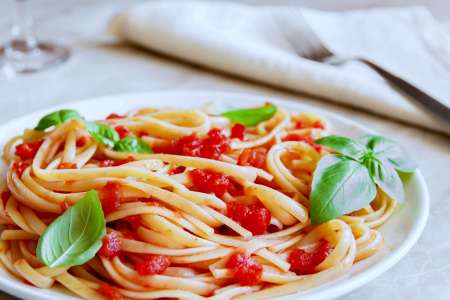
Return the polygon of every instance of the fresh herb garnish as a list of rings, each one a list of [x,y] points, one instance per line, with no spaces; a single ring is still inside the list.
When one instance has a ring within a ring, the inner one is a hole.
[[[105,220],[101,204],[96,191],[90,191],[73,206],[68,209],[50,224],[39,239],[36,253],[39,260],[48,267],[66,267],[80,265],[88,261],[93,258],[102,245],[102,239],[106,232]]]
[[[235,123],[239,123],[248,126],[254,126],[273,117],[277,111],[277,107],[273,105],[267,105],[257,108],[252,108],[235,110],[226,112],[222,114],[222,115],[230,120]]]
[[[149,154],[153,153],[153,152],[149,145],[141,139],[134,137],[126,137],[120,140],[121,141],[116,142],[113,148],[114,151],[136,153]]]
[[[310,202],[311,220],[313,224],[319,224],[340,216],[360,209],[368,205],[376,195],[376,186],[396,201],[402,202],[404,197],[403,185],[396,170],[409,173],[414,171],[416,166],[399,146],[392,141],[380,136],[367,135],[357,140],[339,136],[329,136],[316,140],[316,144],[324,145],[338,153],[323,157],[319,162],[313,176]]]
[[[42,131],[46,130],[46,129],[63,123],[71,119],[81,119],[81,116],[77,111],[69,109],[61,109],[63,110],[56,111],[46,115],[42,118],[40,120],[35,128],[35,130]]]
[[[119,141],[119,136],[117,132],[112,128],[107,125],[97,122],[93,121],[95,122],[86,122],[86,126],[90,135],[99,142],[104,145],[108,147],[114,147],[115,143]]]
[[[389,161],[394,168],[398,171],[406,173],[410,173],[414,171],[417,167],[415,161],[409,156],[407,152],[402,149],[398,144],[391,140],[381,136],[371,135],[364,135],[358,139],[360,143],[364,145],[369,149],[379,158],[383,158]]]

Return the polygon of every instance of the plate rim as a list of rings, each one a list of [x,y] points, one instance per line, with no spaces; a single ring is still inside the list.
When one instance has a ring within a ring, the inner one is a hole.
[[[161,90],[150,92],[128,93],[120,93],[87,98],[80,100],[67,102],[60,104],[52,105],[7,121],[0,123],[0,129],[18,123],[23,123],[28,119],[34,119],[55,110],[80,105],[88,102],[117,101],[135,99],[150,97],[154,98],[159,95],[163,97],[197,97],[240,98],[244,101],[253,102],[259,98],[291,107],[306,108],[337,120],[342,123],[351,126],[368,133],[376,133],[376,131],[369,128],[365,125],[352,120],[337,113],[328,111],[324,108],[307,103],[273,96],[267,96],[261,93],[247,93],[210,90]],[[355,275],[349,280],[345,279],[345,275],[338,278],[345,280],[333,286],[329,286],[325,289],[320,290],[320,285],[312,294],[303,296],[302,292],[281,296],[280,300],[302,295],[303,300],[319,300],[337,298],[364,285],[387,271],[399,262],[411,249],[416,243],[425,229],[429,215],[430,205],[430,200],[428,187],[421,171],[417,169],[414,174],[420,194],[417,198],[421,206],[417,217],[410,231],[398,247],[384,256],[382,261],[377,262]],[[17,297],[32,298],[46,300],[58,300],[57,296],[42,293],[40,292],[50,291],[57,292],[53,289],[41,289],[27,285],[14,278],[0,277],[0,289]]]

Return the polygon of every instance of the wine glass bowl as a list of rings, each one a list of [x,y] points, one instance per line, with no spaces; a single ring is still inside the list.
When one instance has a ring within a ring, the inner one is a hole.
[[[67,60],[70,56],[70,50],[64,47],[50,42],[44,42],[37,39],[33,29],[33,19],[28,12],[26,8],[27,0],[15,0],[15,7],[12,14],[12,22],[9,33],[9,40],[0,49],[0,62],[3,66],[6,72],[4,73],[30,73],[34,72],[57,65]]]

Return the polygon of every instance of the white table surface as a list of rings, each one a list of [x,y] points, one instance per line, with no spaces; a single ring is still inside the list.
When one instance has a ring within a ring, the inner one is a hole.
[[[377,116],[299,95],[277,90],[250,82],[212,72],[112,41],[104,32],[108,18],[119,8],[136,1],[112,0],[93,1],[83,0],[38,0],[30,2],[32,11],[37,20],[37,30],[41,37],[60,40],[72,49],[72,57],[63,65],[37,74],[17,77],[13,79],[0,78],[0,122],[52,105],[86,98],[118,93],[184,89],[201,90],[215,90],[254,93],[296,100],[319,106],[351,118],[397,140],[411,150],[427,180],[431,195],[431,213],[425,232],[411,252],[397,265],[374,281],[342,298],[347,300],[402,299],[417,300],[421,299],[434,300],[450,300],[450,138],[442,135],[405,125]],[[340,0],[329,1],[302,1],[311,6],[317,5],[323,8],[346,9],[355,6],[395,5],[409,3],[428,3],[440,19],[450,19],[450,1],[410,1]],[[1,0],[0,5],[0,40],[5,39],[11,6],[9,1]],[[0,294],[0,299],[14,299],[6,294]],[[281,3],[302,3],[290,0]]]

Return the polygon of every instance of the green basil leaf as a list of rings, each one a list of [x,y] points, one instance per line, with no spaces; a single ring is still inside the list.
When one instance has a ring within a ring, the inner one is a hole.
[[[255,108],[242,109],[230,111],[223,113],[222,115],[230,120],[235,123],[239,123],[248,126],[254,126],[273,117],[277,111],[277,107],[273,105],[266,105],[266,106]]]
[[[399,176],[394,168],[388,161],[384,160],[380,161],[374,160],[370,160],[370,166],[369,171],[373,179],[380,189],[393,199],[401,203],[404,201],[404,190],[402,182]]]
[[[50,224],[39,239],[37,247],[37,257],[41,262],[50,267],[64,267],[80,265],[88,261],[93,258],[102,245],[102,239],[106,233],[105,219],[100,201],[95,191],[90,191],[73,206],[68,209]]]
[[[316,140],[315,143],[325,146],[334,150],[341,154],[352,158],[357,160],[361,158],[365,153],[366,147],[359,143],[349,138],[341,136],[331,135]]]
[[[368,148],[372,150],[375,156],[381,159],[385,159],[397,170],[401,172],[410,173],[414,172],[417,166],[413,159],[409,156],[407,152],[403,150],[401,146],[389,139],[385,138],[381,136],[370,135],[366,135],[359,138],[359,141]]]
[[[81,116],[77,111],[69,109],[61,109],[63,110],[56,111],[46,115],[42,118],[40,120],[34,130],[43,131],[48,128],[54,126],[61,124],[71,119],[81,119]]]
[[[112,128],[104,124],[97,122],[93,121],[95,122],[86,122],[86,124],[88,131],[92,137],[102,144],[108,147],[114,147],[115,143],[120,140],[118,133]]]
[[[113,149],[115,151],[122,152],[139,153],[146,154],[153,153],[153,152],[149,145],[141,139],[133,137],[127,137],[123,139],[122,139],[116,143]]]
[[[376,195],[376,187],[365,166],[355,161],[342,156],[334,155],[329,155],[322,158],[319,162],[313,176],[312,185],[312,190],[310,196],[310,208],[311,220],[313,224],[319,224],[325,222],[342,215],[355,211],[364,207],[370,203]]]

